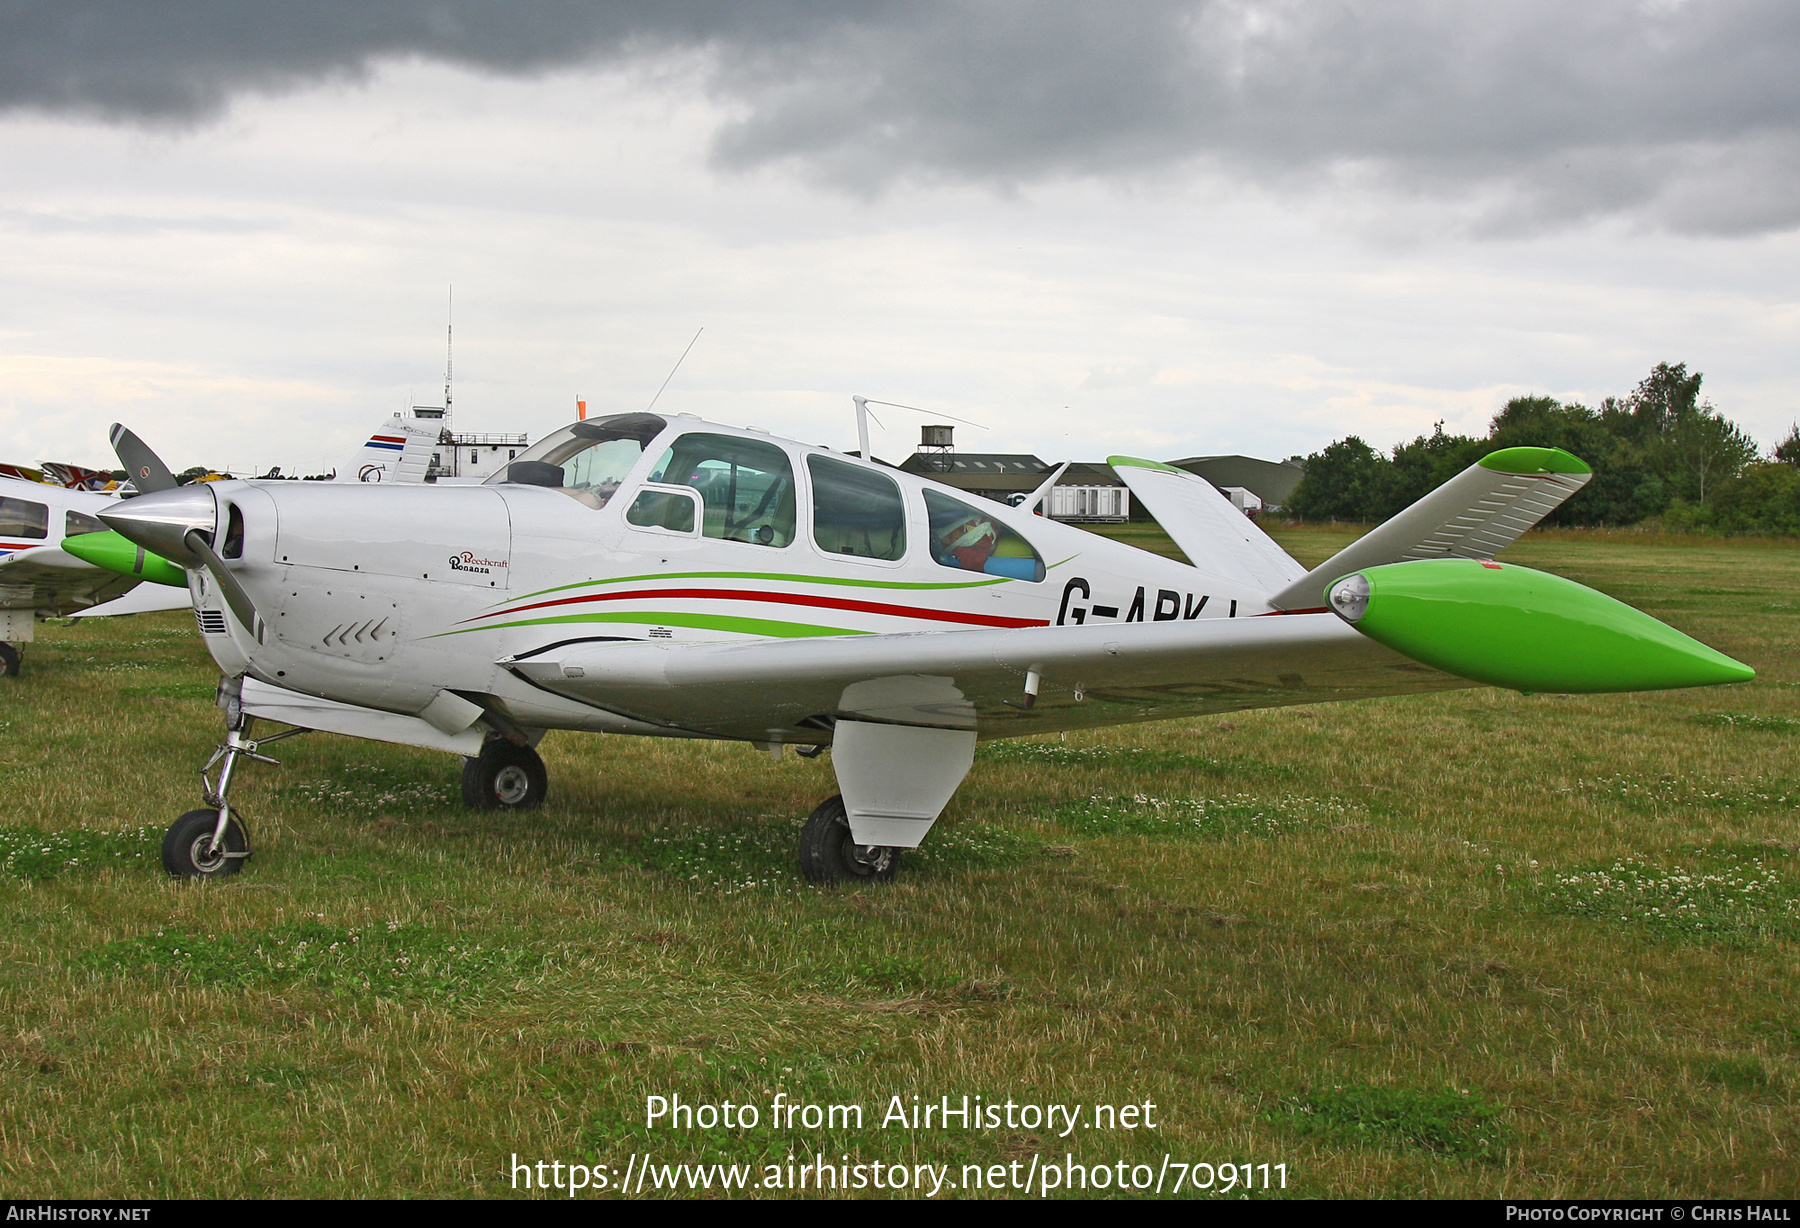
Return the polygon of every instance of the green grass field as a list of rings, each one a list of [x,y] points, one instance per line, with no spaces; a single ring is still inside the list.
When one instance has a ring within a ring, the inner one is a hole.
[[[1285,1165],[1287,1197],[1793,1197],[1800,1066],[1800,705],[1800,547],[1792,542],[1545,531],[1506,554],[1615,594],[1758,668],[1758,680],[1737,688],[1609,697],[1522,696],[1488,689],[1116,729],[1046,741],[987,744],[945,819],[891,887],[821,892],[800,883],[790,850],[801,818],[835,789],[827,759],[779,763],[746,746],[549,735],[550,806],[527,816],[465,812],[451,757],[316,734],[272,748],[285,766],[251,768],[236,795],[259,851],[237,880],[194,886],[167,881],[155,853],[164,826],[198,801],[197,769],[221,734],[212,668],[185,613],[44,628],[0,696],[0,1164],[7,1197],[498,1196],[512,1193],[511,1159],[626,1168],[687,1162],[800,1162],[977,1165],[1110,1165],[1111,1197],[1169,1159],[1221,1191],[1221,1165]],[[1085,1106],[1079,1128],[909,1129],[880,1123],[892,1097]],[[762,1106],[755,1129],[646,1127],[647,1096]],[[776,1098],[864,1108],[863,1126],[771,1123]],[[1275,531],[1309,565],[1354,537],[1348,528]],[[1148,1103],[1157,1128],[1093,1128],[1092,1106]],[[1155,547],[1153,528],[1113,531]]]

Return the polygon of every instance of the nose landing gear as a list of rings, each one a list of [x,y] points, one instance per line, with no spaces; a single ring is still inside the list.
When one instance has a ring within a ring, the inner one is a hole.
[[[162,847],[163,865],[171,876],[182,878],[226,877],[238,873],[244,860],[250,856],[246,832],[233,811],[229,816],[220,835],[218,825],[219,813],[211,809],[196,809],[181,816],[166,833]]]
[[[230,719],[226,742],[218,746],[201,771],[204,808],[186,812],[170,826],[162,845],[162,861],[169,875],[180,878],[222,878],[238,873],[251,854],[244,825],[227,797],[240,758],[278,766],[279,761],[258,751],[258,747],[310,731],[294,727],[267,738],[253,741],[250,736],[256,718],[243,713],[234,703],[227,709]],[[209,773],[221,763],[218,785],[214,788]]]

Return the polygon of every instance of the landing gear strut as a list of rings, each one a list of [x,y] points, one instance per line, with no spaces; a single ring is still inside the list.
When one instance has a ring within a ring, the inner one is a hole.
[[[857,844],[852,837],[843,797],[835,796],[820,805],[808,819],[801,832],[798,850],[802,874],[812,883],[826,886],[859,881],[886,882],[892,880],[899,866],[902,849]]]
[[[205,807],[184,813],[167,831],[162,848],[163,865],[170,875],[181,878],[220,878],[238,873],[251,854],[245,828],[228,797],[238,762],[244,758],[276,766],[279,761],[258,751],[257,747],[310,731],[294,727],[259,741],[250,738],[255,718],[243,713],[234,701],[228,709],[229,723],[226,742],[217,747],[201,772]],[[222,762],[216,789],[208,773]]]

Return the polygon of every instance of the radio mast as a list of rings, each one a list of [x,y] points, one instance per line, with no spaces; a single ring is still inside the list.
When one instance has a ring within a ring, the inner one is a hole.
[[[446,370],[445,375],[443,429],[448,433],[452,428],[452,382],[453,360],[453,284],[449,291],[447,306],[446,349]]]

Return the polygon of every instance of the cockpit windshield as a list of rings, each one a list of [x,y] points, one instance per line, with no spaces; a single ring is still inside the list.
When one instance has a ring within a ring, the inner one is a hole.
[[[652,414],[627,414],[575,423],[547,437],[488,481],[493,482],[517,482],[554,487],[592,508],[604,507],[642,455],[646,445],[666,428],[666,420]]]
[[[564,462],[564,488],[590,494],[596,501],[594,506],[603,507],[617,490],[630,470],[642,455],[643,445],[634,439],[617,439],[592,443]]]

